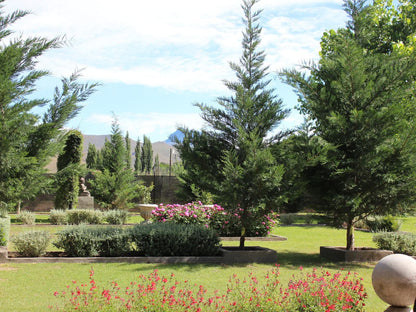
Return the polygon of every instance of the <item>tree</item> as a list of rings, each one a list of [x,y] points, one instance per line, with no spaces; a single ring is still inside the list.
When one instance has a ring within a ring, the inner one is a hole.
[[[73,130],[67,133],[63,152],[58,156],[57,163],[57,168],[56,181],[57,187],[55,199],[55,207],[66,209],[71,209],[77,206],[79,189],[79,174],[82,155],[82,143],[83,139],[82,135],[79,131]]]
[[[146,187],[134,179],[133,171],[126,167],[126,154],[125,143],[117,120],[115,117],[112,124],[112,132],[109,140],[106,140],[105,144],[102,150],[103,160],[104,165],[101,171],[94,174],[95,178],[90,181],[94,195],[102,207],[113,209],[128,209],[134,206],[133,200],[143,198],[147,196],[151,189]]]
[[[131,143],[128,132],[126,132],[125,140],[126,156],[126,167],[127,169],[131,169]]]
[[[143,143],[141,155],[142,172],[149,174],[151,173],[153,166],[153,154],[152,145],[150,139],[146,136],[144,134],[143,139]]]
[[[38,58],[49,50],[61,47],[64,42],[61,38],[48,39],[40,37],[30,37],[26,39],[19,37],[11,39],[12,31],[8,28],[18,20],[26,16],[29,12],[18,10],[7,16],[1,12],[0,23],[0,136],[0,201],[7,202],[10,206],[19,205],[20,201],[30,199],[36,196],[39,192],[46,191],[51,185],[51,180],[46,177],[44,168],[52,156],[56,155],[62,143],[61,130],[66,123],[78,113],[81,108],[79,103],[85,101],[98,84],[79,84],[77,80],[79,76],[78,72],[74,73],[71,77],[62,79],[62,90],[56,88],[53,103],[45,99],[35,99],[31,96],[39,79],[49,74],[47,71],[36,69]],[[42,116],[35,113],[33,108],[39,108],[49,103],[49,108]]]
[[[286,111],[282,109],[282,102],[274,94],[274,89],[269,89],[268,67],[264,65],[265,55],[264,51],[259,51],[261,28],[258,23],[261,12],[252,10],[258,0],[244,0],[242,6],[244,14],[243,20],[245,27],[242,43],[243,52],[239,63],[230,63],[231,69],[236,73],[236,82],[226,81],[225,85],[234,94],[229,97],[218,97],[217,102],[219,108],[201,104],[197,104],[201,111],[201,115],[210,128],[199,133],[185,129],[181,129],[185,133],[184,144],[178,144],[178,148],[186,170],[200,170],[198,177],[205,174],[207,178],[215,178],[215,182],[209,182],[210,189],[223,206],[230,211],[240,210],[241,216],[241,230],[240,247],[244,249],[246,230],[254,223],[259,222],[257,217],[269,213],[272,209],[276,209],[280,198],[278,189],[284,168],[276,163],[269,149],[270,136],[272,132],[286,115]],[[209,150],[214,146],[215,155]],[[199,181],[194,181],[197,186],[202,185]],[[193,172],[188,172],[187,179]]]
[[[136,143],[134,155],[135,155],[134,170],[136,175],[139,175],[142,171],[141,154],[141,149],[140,138],[138,138]]]
[[[351,17],[347,27],[324,33],[321,43],[321,57],[318,64],[305,65],[304,69],[310,70],[308,74],[294,70],[288,70],[282,73],[287,82],[295,88],[299,96],[300,110],[309,116],[314,123],[314,133],[330,146],[325,162],[321,163],[319,168],[320,184],[323,191],[321,197],[321,210],[329,213],[339,222],[345,222],[347,229],[346,246],[347,250],[354,250],[354,224],[371,214],[381,214],[395,210],[414,202],[415,182],[416,129],[414,123],[416,115],[414,103],[415,99],[416,54],[414,36],[393,36],[393,32],[401,29],[398,25],[407,24],[395,10],[388,9],[387,1],[375,1],[373,6],[364,7],[363,1],[345,1],[344,7]],[[383,37],[388,40],[380,40],[376,33],[391,34]],[[400,38],[404,41],[395,42],[393,38]],[[384,24],[386,16],[390,22]]]
[[[89,143],[88,148],[86,159],[86,167],[90,169],[98,169],[99,167],[99,153],[95,145],[91,143]]]

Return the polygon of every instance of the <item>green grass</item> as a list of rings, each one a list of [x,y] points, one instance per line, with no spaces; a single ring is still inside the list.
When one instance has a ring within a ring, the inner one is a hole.
[[[123,263],[119,264],[0,264],[0,311],[48,311],[48,305],[56,305],[57,301],[52,294],[56,291],[61,291],[74,280],[84,283],[88,282],[89,271],[93,266],[95,273],[95,278],[99,285],[107,286],[110,281],[115,280],[122,286],[126,286],[140,274],[148,274],[155,269],[159,269],[159,275],[169,276],[174,273],[177,280],[182,281],[187,280],[191,283],[202,284],[210,291],[219,290],[225,290],[229,277],[236,273],[239,277],[245,277],[250,271],[260,277],[273,266],[257,264],[228,266],[224,265],[194,265],[132,264]],[[388,307],[375,294],[371,285],[371,276],[375,263],[357,264],[345,264],[331,263],[319,258],[319,246],[325,245],[340,246],[345,246],[345,230],[312,226],[302,227],[292,226],[276,228],[273,233],[287,237],[288,241],[272,242],[247,242],[247,245],[258,245],[275,249],[278,253],[278,262],[280,266],[280,277],[282,284],[287,283],[293,274],[298,274],[300,265],[306,270],[322,267],[327,270],[336,271],[342,269],[356,272],[364,279],[364,283],[369,296],[366,302],[368,312],[376,312],[383,311]],[[356,231],[356,246],[374,247],[371,233]],[[54,232],[63,227],[29,226],[12,225],[12,233],[26,230],[43,228]],[[416,217],[411,217],[404,219],[402,230],[416,232]],[[227,242],[226,245],[236,245],[238,242]]]

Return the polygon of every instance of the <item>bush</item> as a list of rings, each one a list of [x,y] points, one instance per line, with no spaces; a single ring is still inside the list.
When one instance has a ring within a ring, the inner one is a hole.
[[[127,221],[128,216],[128,212],[124,210],[110,210],[104,213],[104,218],[109,224],[116,225],[122,225],[126,223]]]
[[[209,312],[216,311],[242,312],[247,311],[348,311],[353,312],[364,311],[367,295],[361,278],[356,273],[343,271],[335,273],[316,269],[312,271],[294,275],[287,285],[282,284],[279,279],[279,270],[275,268],[266,272],[266,276],[257,276],[251,273],[247,276],[232,275],[226,288],[209,292],[204,285],[177,280],[173,274],[162,275],[156,270],[146,275],[140,274],[137,278],[126,285],[120,285],[114,280],[104,285],[94,279],[94,270],[90,271],[89,281],[74,281],[62,291],[55,291],[54,296],[60,301],[57,305],[65,311],[201,311]]]
[[[66,228],[57,234],[58,238],[53,244],[58,248],[63,249],[68,256],[75,257],[107,256],[122,256],[128,254],[130,247],[129,240],[122,228],[114,227],[94,227],[83,225],[79,225]]]
[[[237,209],[234,211],[225,211],[220,205],[204,205],[200,202],[196,203],[189,203],[185,205],[172,205],[160,206],[152,212],[154,221],[163,222],[170,222],[182,224],[197,224],[207,226],[215,230],[219,236],[228,237],[237,236],[241,236],[241,210]],[[246,236],[258,237],[259,236],[266,236],[272,227],[278,223],[274,219],[277,217],[272,213],[270,216],[266,215],[254,215],[253,212],[249,212],[253,219],[259,220],[259,222],[253,223],[250,227],[246,229]]]
[[[296,222],[298,218],[297,214],[287,213],[285,214],[281,214],[280,217],[280,223],[283,225],[290,225]]]
[[[51,224],[56,225],[61,225],[66,224],[68,223],[68,219],[66,211],[61,209],[52,209],[51,211],[50,209],[49,219]]]
[[[399,231],[400,227],[401,227],[402,221],[397,218],[396,218],[391,215],[386,215],[388,216],[375,216],[367,218],[365,222],[367,226],[367,229],[371,231],[372,232],[394,232]]]
[[[373,236],[373,240],[376,244],[379,249],[391,250],[395,253],[399,253],[404,254],[411,256],[416,256],[416,234],[403,232],[401,233],[393,233],[383,233],[377,234]]]
[[[10,227],[10,217],[8,216],[4,217],[0,217],[0,246],[7,246],[7,244],[9,239]]]
[[[22,211],[21,213],[17,215],[16,220],[23,223],[24,224],[31,225],[35,224],[36,218],[35,214],[33,212],[27,211]]]
[[[204,226],[196,224],[180,224],[168,222],[166,223],[161,223],[143,224],[137,225],[127,231],[134,245],[135,254],[143,256],[213,256],[219,254],[220,241],[218,236],[215,231]]]
[[[101,211],[92,209],[76,209],[72,210],[69,210],[65,213],[67,213],[68,223],[74,225],[78,225],[83,223],[88,224],[101,224],[103,221],[103,214]]]
[[[12,237],[11,241],[13,244],[16,250],[21,256],[30,257],[38,257],[44,255],[51,239],[50,233],[46,231],[27,231],[29,232],[24,232]]]

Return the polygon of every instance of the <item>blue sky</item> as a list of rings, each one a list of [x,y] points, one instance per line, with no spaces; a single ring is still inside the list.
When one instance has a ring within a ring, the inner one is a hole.
[[[86,0],[58,1],[54,0],[7,0],[3,3],[5,12],[23,8],[33,13],[13,25],[16,34],[52,37],[65,35],[69,43],[61,49],[50,51],[39,59],[39,68],[51,70],[52,76],[39,82],[38,95],[51,97],[60,77],[68,76],[76,69],[82,69],[82,80],[102,83],[97,92],[89,98],[81,112],[68,126],[79,130],[86,134],[106,134],[110,132],[113,113],[117,116],[123,131],[128,131],[131,138],[141,138],[145,133],[153,142],[165,140],[180,124],[196,129],[204,127],[198,109],[192,105],[199,102],[215,106],[215,98],[229,94],[221,81],[235,79],[227,63],[239,60],[241,50],[242,13],[240,0],[212,0],[208,1],[192,0],[120,0],[116,1]],[[283,101],[286,108],[293,108],[297,100],[291,89],[279,82],[276,72],[283,68],[289,68],[318,57],[320,39],[324,31],[345,26],[346,16],[342,9],[342,0],[261,0],[255,8],[263,10],[261,24],[263,28],[261,48],[267,53],[266,64],[270,66],[271,87],[276,89],[276,93]],[[289,128],[300,123],[302,118],[293,110],[281,127]]]

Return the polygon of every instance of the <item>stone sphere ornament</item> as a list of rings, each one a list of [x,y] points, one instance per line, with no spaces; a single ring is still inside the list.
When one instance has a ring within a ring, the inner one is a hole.
[[[384,301],[394,307],[407,307],[414,304],[416,296],[416,260],[409,256],[401,254],[392,254],[381,259],[374,268],[372,275],[372,281],[373,287],[377,295]]]

